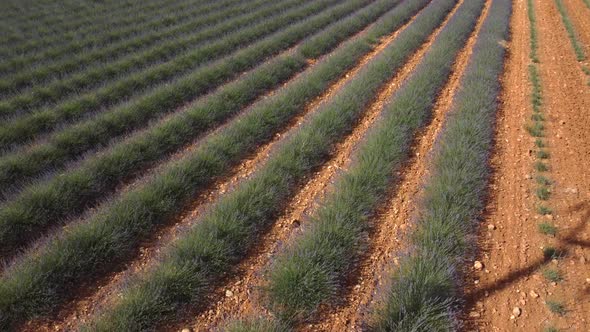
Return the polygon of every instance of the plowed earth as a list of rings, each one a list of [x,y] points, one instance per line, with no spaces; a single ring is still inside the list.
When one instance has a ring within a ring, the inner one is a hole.
[[[525,129],[532,113],[530,98],[532,88],[528,75],[530,44],[526,0],[514,0],[510,40],[506,45],[508,50],[496,130],[496,140],[491,162],[493,173],[489,189],[490,194],[477,239],[478,250],[474,259],[483,263],[483,269],[473,270],[473,260],[465,263],[466,306],[461,319],[465,330],[494,331],[539,331],[552,325],[564,331],[590,331],[590,155],[590,94],[589,77],[580,69],[589,62],[578,62],[554,0],[535,0],[538,35],[539,68],[543,98],[542,110],[546,117],[546,143],[550,154],[548,175],[553,181],[548,205],[554,212],[544,217],[536,212],[534,163],[536,159],[534,140]],[[454,64],[453,70],[434,107],[430,121],[415,137],[410,160],[399,171],[399,179],[371,222],[372,230],[367,236],[367,249],[356,271],[350,274],[350,283],[338,307],[321,308],[317,320],[296,328],[302,331],[362,331],[371,317],[369,308],[380,301],[379,293],[410,240],[406,235],[414,218],[424,182],[429,173],[430,153],[450,109],[480,29],[492,0],[488,0],[476,27]],[[283,213],[241,264],[210,295],[207,307],[186,311],[178,322],[157,329],[174,331],[189,328],[195,331],[207,331],[218,327],[229,318],[247,318],[253,315],[270,316],[257,290],[264,284],[266,270],[273,257],[308,226],[306,222],[333,187],[333,182],[350,164],[354,150],[378,120],[383,104],[414,70],[442,28],[464,0],[462,0],[426,42],[379,92],[349,135],[334,147],[330,160],[309,177],[293,197]],[[324,102],[329,99],[367,63],[387,47],[413,20],[385,38],[351,70],[311,103],[268,143],[259,147],[257,151],[225,177],[218,180],[173,221],[163,227],[144,243],[134,256],[103,277],[80,286],[80,293],[52,316],[28,322],[22,329],[26,331],[49,331],[74,330],[102,307],[112,305],[128,279],[157,263],[159,252],[173,241],[219,198],[256,172],[272,155],[273,149],[284,141]],[[590,54],[590,11],[581,0],[563,0],[585,52]],[[549,237],[538,232],[538,223],[549,220],[558,227],[557,236]],[[560,269],[563,281],[552,283],[542,276],[544,268]],[[550,312],[546,304],[551,299],[565,304],[566,314],[560,315]],[[544,258],[542,248],[553,245],[564,253],[560,259]],[[199,145],[196,140],[168,158],[173,161]],[[123,193],[143,180],[134,179],[118,190]],[[221,130],[222,125],[206,134]],[[159,167],[155,166],[149,171],[155,173]]]
[[[548,204],[554,212],[545,217],[536,213],[535,204],[534,140],[525,129],[533,110],[530,101],[531,88],[528,77],[529,53],[529,25],[526,1],[517,0],[514,4],[511,30],[512,34],[503,82],[504,86],[498,120],[496,145],[492,162],[494,173],[490,189],[491,196],[479,235],[480,254],[477,259],[483,263],[483,270],[470,269],[467,288],[466,329],[485,331],[540,331],[551,326],[563,331],[590,331],[590,170],[588,166],[590,159],[590,88],[586,84],[587,79],[581,70],[554,1],[534,0],[539,40],[539,67],[543,97],[542,109],[547,118],[545,140],[551,155],[547,176],[553,180]],[[590,13],[581,0],[565,1],[571,17],[585,14],[586,26],[581,28],[579,19],[574,20],[576,31],[589,30]],[[555,238],[542,235],[537,228],[539,223],[545,221],[553,222],[559,230]],[[558,269],[564,280],[554,284],[543,277],[542,271],[547,268]],[[564,251],[561,259],[544,258],[542,247],[552,246]],[[557,301],[565,304],[566,314],[551,313],[545,301]],[[587,49],[589,40],[582,40]]]
[[[350,157],[354,149],[377,120],[384,103],[412,72],[427,51],[440,30],[446,24],[446,20],[428,39],[417,52],[413,54],[401,70],[386,85],[378,94],[375,99],[350,135],[342,142],[335,147],[332,159],[319,170],[314,175],[294,198],[288,209],[262,242],[261,248],[258,253],[247,261],[241,269],[245,271],[244,276],[232,279],[232,283],[228,284],[226,290],[220,290],[219,296],[215,305],[197,318],[196,322],[189,324],[196,331],[201,331],[211,327],[223,324],[225,319],[239,317],[246,318],[259,314],[270,315],[262,304],[257,291],[263,285],[265,278],[264,274],[273,256],[278,253],[284,244],[294,240],[303,228],[309,226],[301,223],[307,221],[306,216],[312,213],[331,189],[331,185],[342,169],[347,169],[351,161]],[[341,320],[336,316],[343,316],[338,313],[326,313],[319,315],[328,322],[320,321],[310,325],[299,326],[299,330],[347,330],[346,326],[336,325]],[[380,47],[366,57],[364,62],[370,60],[389,44],[402,31],[414,20],[412,19],[400,29],[384,39]],[[459,5],[448,15],[447,20],[451,17]],[[392,242],[397,238],[392,236]]]

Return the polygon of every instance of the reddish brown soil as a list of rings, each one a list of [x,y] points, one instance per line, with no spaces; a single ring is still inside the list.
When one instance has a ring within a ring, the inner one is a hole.
[[[576,32],[578,39],[584,50],[587,58],[590,57],[590,8],[586,7],[582,0],[564,0],[563,2],[572,23]],[[590,62],[586,59],[585,63],[587,64]]]
[[[479,259],[485,267],[480,271],[472,271],[467,289],[468,301],[466,327],[483,331],[539,331],[552,325],[563,331],[590,331],[590,267],[587,261],[590,257],[590,177],[590,132],[587,127],[590,123],[590,93],[562,23],[554,1],[535,0],[538,23],[540,70],[544,100],[543,111],[547,117],[546,143],[551,154],[549,177],[554,180],[551,197],[547,204],[554,210],[552,216],[539,216],[534,209],[538,201],[535,196],[534,141],[524,128],[532,112],[530,100],[531,87],[528,81],[527,70],[529,63],[529,29],[525,1],[519,0],[515,3],[511,24],[512,34],[503,82],[504,88],[497,126],[497,139],[492,162],[494,173],[490,188],[491,196],[479,238],[481,251]],[[560,231],[555,238],[543,235],[536,229],[543,220],[555,223]],[[565,256],[557,261],[544,259],[541,248],[550,245],[565,251]],[[564,277],[562,282],[552,284],[542,276],[542,270],[547,267],[559,269]],[[563,317],[551,312],[544,302],[548,300],[555,300],[564,304],[567,312]],[[583,2],[572,2],[572,10],[582,11]],[[512,313],[516,306],[521,310],[520,316]]]
[[[232,317],[248,317],[252,315],[271,315],[261,303],[257,289],[263,285],[265,269],[268,267],[271,257],[278,253],[284,245],[300,233],[307,220],[306,216],[311,214],[329,191],[334,180],[340,170],[345,169],[350,161],[350,155],[359,142],[376,120],[386,98],[396,90],[404,79],[412,72],[427,48],[428,43],[414,55],[403,68],[378,95],[349,136],[335,147],[331,159],[320,168],[307,182],[293,198],[289,204],[287,209],[274,225],[267,235],[260,241],[260,245],[248,259],[242,263],[238,269],[239,273],[220,288],[211,308],[197,317],[194,322],[187,322],[185,326],[191,326],[197,331],[205,330],[223,323],[225,319]],[[358,71],[395,39],[397,35],[411,23],[413,19],[398,30],[382,40],[380,44],[369,54],[363,58],[359,65],[336,85],[340,87],[355,76]],[[331,95],[322,97],[321,102],[328,101]],[[232,293],[228,296],[227,289]]]
[[[241,164],[234,168],[229,176],[217,180],[210,188],[200,195],[174,220],[158,230],[143,243],[134,257],[113,272],[83,285],[80,290],[80,294],[58,311],[54,317],[38,319],[29,322],[22,327],[22,331],[51,331],[75,328],[86,321],[102,307],[110,305],[115,301],[125,282],[134,275],[144,271],[154,264],[161,250],[174,241],[182,230],[190,226],[223,195],[247,178],[267,160],[272,150],[291,133],[301,126],[304,120],[323,103],[333,95],[396,36],[397,32],[390,36],[383,38],[373,51],[361,59],[358,64],[341,78],[329,87],[326,92],[308,104],[302,112],[291,120],[285,128],[276,134],[270,142],[261,146]],[[148,178],[162,169],[171,162],[178,160],[195,149],[202,143],[203,139],[197,139],[163,161],[146,170],[146,174],[142,177],[122,185],[118,192],[122,193],[140,185]],[[203,138],[219,132],[235,121],[246,115],[247,110],[233,119],[199,137]],[[327,185],[327,180],[316,179],[316,186],[322,186]],[[265,99],[276,93],[278,89],[269,92],[258,100]],[[282,85],[282,89],[302,74],[300,73]],[[308,65],[313,66],[320,60],[316,59],[308,59]],[[357,38],[368,30],[368,26],[351,38]],[[292,53],[296,46],[284,51],[282,55]],[[182,112],[191,105],[187,104],[174,113]],[[168,115],[161,120],[165,121],[172,115]],[[170,330],[175,330],[177,326],[170,326]],[[311,187],[309,183],[305,188]]]
[[[370,313],[382,299],[379,291],[385,287],[391,274],[392,262],[397,265],[400,255],[407,246],[408,241],[407,234],[412,221],[415,217],[416,202],[420,202],[424,180],[428,178],[430,155],[435,139],[440,131],[445,120],[446,115],[451,108],[454,95],[460,85],[460,80],[472,53],[472,49],[488,11],[491,1],[487,1],[474,31],[468,40],[465,46],[456,59],[451,76],[441,92],[432,112],[431,122],[418,134],[413,145],[412,156],[400,173],[400,181],[391,192],[389,198],[381,208],[375,220],[366,255],[363,259],[355,284],[347,295],[343,305],[333,312],[328,313],[313,329],[321,331],[356,331],[364,328],[363,324],[370,322],[372,318]]]

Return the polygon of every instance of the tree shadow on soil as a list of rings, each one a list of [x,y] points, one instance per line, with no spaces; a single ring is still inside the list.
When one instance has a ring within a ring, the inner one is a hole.
[[[508,274],[502,277],[494,283],[487,286],[476,289],[471,288],[468,293],[466,299],[465,308],[473,308],[475,303],[490,294],[506,288],[512,284],[523,278],[531,276],[554,258],[550,256],[536,260],[527,266],[517,270],[512,271]],[[556,247],[563,256],[567,256],[567,253],[574,252],[574,246],[580,246],[583,248],[590,248],[590,241],[578,239],[577,235],[581,233],[586,226],[590,224],[590,201],[583,201],[574,205],[567,210],[567,214],[572,214],[582,212],[579,221],[576,226],[571,229],[566,233],[560,234],[556,237]],[[590,287],[587,287],[581,295],[581,298],[590,297]]]

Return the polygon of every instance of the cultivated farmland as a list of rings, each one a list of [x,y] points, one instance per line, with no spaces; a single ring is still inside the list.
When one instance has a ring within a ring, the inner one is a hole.
[[[0,283],[0,330],[5,331],[552,331],[588,331],[590,306],[590,132],[590,3],[586,0],[109,0],[8,0],[0,2]]]

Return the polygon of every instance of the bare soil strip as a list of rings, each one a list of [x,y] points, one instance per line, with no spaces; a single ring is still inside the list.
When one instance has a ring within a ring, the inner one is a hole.
[[[274,255],[278,253],[283,246],[299,234],[307,215],[312,213],[331,189],[331,185],[340,170],[345,169],[349,166],[354,149],[377,120],[384,103],[401,85],[419,63],[440,31],[446,24],[462,2],[460,1],[442,24],[429,38],[387,85],[381,90],[353,131],[346,139],[335,147],[333,156],[330,161],[322,166],[290,202],[288,210],[279,218],[270,231],[262,240],[259,246],[250,258],[243,262],[239,268],[240,272],[228,281],[224,287],[220,287],[211,300],[214,305],[205,312],[199,315],[196,320],[185,325],[191,327],[196,331],[206,330],[217,326],[229,317],[248,317],[252,315],[270,315],[264,307],[257,290],[264,282],[264,273]],[[387,43],[391,42],[412,21],[387,38]],[[307,330],[316,329],[312,324],[301,328]],[[381,49],[386,48],[385,43]]]
[[[492,163],[494,170],[490,199],[479,237],[483,270],[470,272],[473,279],[468,287],[467,325],[477,326],[480,331],[537,331],[550,326],[569,331],[590,331],[590,321],[587,314],[590,310],[590,267],[587,261],[590,257],[590,172],[587,166],[590,161],[590,134],[587,129],[590,124],[590,94],[553,1],[535,1],[539,33],[539,65],[544,96],[543,110],[547,116],[547,141],[551,155],[551,177],[554,181],[549,205],[554,209],[551,217],[535,215],[533,198],[535,185],[531,167],[534,160],[532,150],[534,139],[529,136],[524,129],[531,111],[529,98],[531,89],[527,77],[529,46],[526,1],[515,1],[512,22],[512,39],[503,83],[502,106],[499,113],[496,145]],[[558,228],[558,235],[553,239],[539,233],[536,225],[544,219],[550,219]],[[565,250],[566,255],[559,260],[544,259],[541,247],[549,245]],[[542,277],[542,269],[548,268],[559,269],[565,280],[553,284]],[[546,305],[546,300],[555,300],[564,304],[567,312],[563,317],[551,312]]]
[[[53,319],[42,319],[30,321],[23,327],[23,331],[53,331],[65,328],[73,328],[87,321],[95,311],[108,304],[117,294],[126,281],[133,275],[144,271],[155,262],[160,251],[172,242],[201,215],[210,208],[211,204],[242,181],[246,179],[267,160],[272,150],[291,133],[295,131],[304,123],[304,119],[318,109],[321,104],[328,100],[367,63],[382,50],[403,30],[414,20],[418,12],[411,20],[389,36],[382,38],[377,46],[360,60],[356,66],[328,88],[323,94],[316,98],[307,105],[304,111],[290,121],[289,125],[275,135],[269,143],[260,146],[258,150],[233,170],[230,175],[217,181],[200,195],[173,221],[153,234],[138,250],[136,255],[128,263],[106,276],[90,282],[82,287],[80,296],[73,300],[57,313]],[[246,110],[226,123],[211,130],[189,145],[167,158],[165,162],[159,163],[147,171],[147,175],[122,186],[118,192],[128,191],[142,183],[150,174],[154,174],[167,163],[178,159],[197,148],[202,142],[202,138],[222,130],[233,121],[237,121],[248,111]],[[265,99],[276,93],[278,88],[267,93],[258,99]],[[369,29],[370,25],[349,39],[355,39]],[[299,73],[287,82],[283,83],[283,87],[299,77]],[[281,54],[286,54],[293,51],[294,47]],[[310,60],[310,66],[314,65],[317,60]]]
[[[148,124],[114,140],[105,146],[90,150],[84,153],[83,157],[66,162],[64,166],[49,170],[39,177],[28,182],[23,186],[15,189],[15,193],[8,194],[4,200],[9,201],[28,188],[41,182],[50,180],[59,173],[64,173],[83,165],[85,161],[103,153],[108,153],[112,146],[125,143],[134,137],[142,135],[156,127],[186,112],[203,100],[223,89],[227,85],[236,83],[252,72],[278,58],[292,55],[301,44],[300,43],[269,57],[263,62],[253,68],[241,72],[234,78],[221,85],[209,93],[194,98],[177,107],[172,111],[161,115],[151,120]],[[107,196],[93,206],[100,206],[102,202],[112,196],[128,191],[143,183],[146,178],[158,172],[170,162],[179,159],[188,152],[193,150],[202,143],[203,138],[215,133],[230,123],[236,118],[243,115],[246,111],[242,111],[236,114],[228,116],[210,129],[206,130],[184,146],[147,165],[138,167],[133,175],[127,177],[111,192],[109,191]],[[281,85],[267,92],[249,104],[253,104],[272,95],[281,88],[297,78],[307,67],[301,68],[303,69]],[[50,135],[28,145],[33,146],[46,144]]]
[[[22,327],[22,331],[54,331],[66,327],[70,328],[86,321],[94,311],[132,275],[147,268],[147,262],[153,260],[160,250],[175,239],[180,231],[189,226],[199,214],[206,210],[205,206],[215,200],[222,195],[240,179],[244,178],[253,172],[258,153],[246,158],[243,163],[234,168],[228,175],[217,180],[193,201],[174,219],[161,228],[151,234],[138,249],[135,256],[106,275],[82,284],[75,298],[71,300],[51,318],[42,318],[32,320]],[[164,169],[171,163],[179,160],[199,147],[206,137],[218,133],[248,112],[249,107],[237,115],[231,116],[215,127],[206,131],[191,142],[177,151],[146,167],[139,177],[133,177],[122,182],[112,193],[96,204],[97,207],[107,202],[113,197],[122,195],[144,184],[150,177],[154,176]],[[251,105],[269,97],[299,77],[307,67],[276,88],[266,93],[253,101]],[[166,121],[189,108],[208,94],[187,103],[173,112],[162,117],[158,122]],[[282,52],[276,56],[267,60],[272,62],[276,57],[285,56],[292,53],[300,45],[296,45]],[[77,219],[84,220],[85,216],[92,213],[95,208],[92,208]],[[238,77],[227,84],[238,80],[250,71],[240,73]],[[139,135],[153,127],[148,127],[132,134]],[[310,111],[308,107],[297,119],[302,118]],[[71,222],[61,227],[62,230],[72,226]],[[75,161],[69,167],[75,167],[81,161]],[[281,136],[280,132],[272,141],[278,141]],[[350,38],[354,38],[365,29]],[[33,247],[39,244],[34,242]],[[295,124],[291,123],[289,128]],[[309,64],[313,65],[314,61]]]
[[[341,307],[336,311],[328,314],[323,321],[314,326],[314,330],[325,331],[349,331],[361,330],[364,323],[368,322],[371,318],[367,310],[368,306],[380,300],[378,291],[383,288],[390,275],[387,270],[393,261],[397,264],[398,259],[397,255],[401,254],[407,245],[408,223],[415,219],[415,208],[420,199],[424,181],[428,177],[430,155],[436,139],[452,106],[453,98],[460,85],[462,76],[470,58],[481,27],[487,15],[491,1],[487,1],[473,32],[455,61],[451,76],[441,92],[433,109],[431,122],[421,131],[415,139],[412,150],[412,156],[401,172],[401,181],[390,194],[390,197],[381,208],[374,221],[374,232],[370,236],[369,245],[358,275],[355,279],[355,283],[344,301],[345,305]]]

